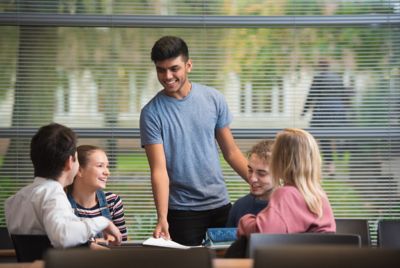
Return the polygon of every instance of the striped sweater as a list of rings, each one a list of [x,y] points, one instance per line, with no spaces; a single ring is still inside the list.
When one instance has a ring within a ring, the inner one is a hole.
[[[107,203],[109,208],[113,223],[118,227],[122,235],[122,241],[127,241],[128,237],[127,230],[125,222],[123,204],[121,198],[117,195],[113,193],[109,192],[105,192]],[[77,211],[79,217],[90,218],[101,216],[101,212],[98,204],[91,208],[85,208],[81,206],[77,203]]]

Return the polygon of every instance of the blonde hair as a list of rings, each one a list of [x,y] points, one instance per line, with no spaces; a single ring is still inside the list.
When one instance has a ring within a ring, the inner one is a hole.
[[[288,128],[277,134],[275,142],[273,146],[270,169],[274,181],[278,186],[280,179],[287,185],[291,185],[297,188],[303,196],[310,211],[320,217],[323,215],[322,200],[326,195],[321,186],[321,158],[317,143],[311,134],[304,130],[296,128]]]

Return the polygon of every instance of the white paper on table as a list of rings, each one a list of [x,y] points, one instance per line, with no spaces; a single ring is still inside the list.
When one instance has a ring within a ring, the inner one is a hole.
[[[152,246],[163,247],[181,249],[187,249],[191,248],[191,247],[180,244],[171,240],[166,239],[162,238],[157,238],[151,237],[147,239],[141,243],[146,246]]]

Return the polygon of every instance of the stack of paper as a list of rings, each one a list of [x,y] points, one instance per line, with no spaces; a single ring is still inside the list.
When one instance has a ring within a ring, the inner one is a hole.
[[[183,245],[182,245],[171,240],[169,240],[162,238],[158,238],[150,237],[142,243],[143,245],[148,246],[152,246],[163,247],[181,249],[188,249],[191,247]]]

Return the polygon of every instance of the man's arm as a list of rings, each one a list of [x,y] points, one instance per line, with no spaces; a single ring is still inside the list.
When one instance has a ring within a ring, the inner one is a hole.
[[[71,247],[86,243],[89,239],[106,228],[110,224],[109,220],[102,216],[91,218],[78,218],[73,212],[70,204],[62,189],[57,189],[53,187],[48,189],[34,200],[34,209],[38,212],[39,218],[43,221],[43,225],[46,233],[53,246],[57,248],[64,248]]]
[[[158,221],[157,225],[152,235],[157,238],[162,237],[170,239],[168,222],[167,221],[168,208],[169,188],[169,178],[167,172],[165,154],[164,149],[162,144],[151,144],[149,145],[145,145],[145,149],[149,164],[151,172],[151,178],[154,201],[156,206],[157,211]]]
[[[223,154],[224,158],[233,169],[247,182],[247,176],[248,164],[247,160],[237,146],[234,140],[233,136],[229,127],[225,127],[223,128],[217,129],[216,134],[216,138]]]

